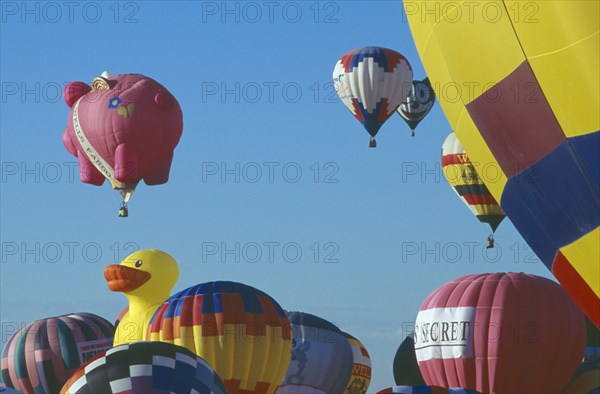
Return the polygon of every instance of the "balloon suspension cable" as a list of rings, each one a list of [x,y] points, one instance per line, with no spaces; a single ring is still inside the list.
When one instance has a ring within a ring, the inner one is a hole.
[[[493,233],[490,233],[490,234],[487,239],[486,246],[487,249],[494,248],[494,240]]]
[[[372,137],[369,142],[369,148],[375,148],[377,145],[376,141],[374,137]]]
[[[128,203],[131,198],[132,197],[134,192],[134,188],[122,188],[124,189],[120,189],[119,191],[123,199],[124,204],[125,203]]]

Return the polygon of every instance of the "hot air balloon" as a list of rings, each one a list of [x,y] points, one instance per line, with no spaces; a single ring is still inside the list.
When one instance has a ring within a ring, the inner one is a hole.
[[[348,341],[352,349],[353,357],[353,361],[352,372],[349,383],[343,393],[346,394],[366,394],[371,380],[371,360],[366,348],[359,340],[346,332],[342,332]]]
[[[65,86],[63,94],[66,103],[71,109],[67,126],[63,134],[63,142],[67,150],[78,159],[81,182],[100,186],[106,178],[113,188],[121,193],[123,200],[118,216],[124,217],[128,215],[127,204],[133,194],[138,183],[143,179],[148,186],[167,183],[174,150],[179,141],[183,127],[182,112],[176,99],[166,88],[151,78],[138,74],[127,74],[111,76],[106,72],[94,79],[91,87],[83,82],[74,82]]]
[[[429,112],[433,106],[435,101],[435,92],[431,86],[428,77],[421,81],[417,80],[412,82],[412,88],[407,97],[398,108],[397,111],[400,116],[409,126],[411,130],[411,136],[415,136],[415,130],[417,126],[425,117]]]
[[[333,73],[333,81],[335,90],[343,103],[364,127],[371,136],[369,147],[376,147],[375,137],[383,123],[392,115],[409,94],[413,76],[412,69],[408,61],[400,54],[390,49],[379,47],[365,47],[345,53],[336,64]]]
[[[217,281],[192,286],[172,296],[159,307],[150,322],[148,329],[150,340],[169,342],[185,347],[208,361],[223,379],[228,390],[233,393],[245,394],[256,393],[273,393],[282,379],[288,366],[291,346],[291,331],[289,321],[280,305],[266,293],[247,285],[233,282]]]
[[[343,393],[348,384],[352,374],[353,358],[352,349],[348,341],[338,327],[326,320],[308,313],[298,312],[286,312],[292,327],[293,344],[290,364],[284,378],[276,392],[278,394],[308,394]]]
[[[13,388],[25,393],[56,393],[78,368],[99,353],[112,347],[114,331],[112,324],[99,316],[88,313],[76,313],[38,320],[25,326],[12,335],[4,347],[1,360],[2,378],[7,387]]]
[[[425,384],[419,368],[414,347],[414,334],[409,334],[402,342],[398,348],[393,363],[393,368],[394,380],[397,385],[420,386]]]
[[[509,218],[537,255],[595,324],[600,327],[600,91],[600,3],[596,1],[531,1],[526,3],[505,0],[488,2],[470,11],[468,2],[451,5],[443,1],[427,1],[427,10],[440,10],[439,17],[424,17],[422,2],[404,1],[405,10],[419,54],[432,84],[445,90],[436,92],[447,118],[480,172],[483,163],[495,163],[494,181],[486,184]]]
[[[426,384],[447,387],[460,387],[474,389],[484,393],[533,393],[556,392],[567,383],[581,361],[585,346],[585,324],[583,314],[558,284],[548,279],[524,273],[493,273],[469,275],[458,278],[443,285],[430,294],[421,305],[415,324],[415,347],[420,369]]]
[[[582,363],[569,382],[560,393],[567,394],[596,394],[600,393],[600,361],[596,360]]]
[[[391,387],[379,391],[375,394],[478,394],[476,390],[457,388],[447,388],[434,386],[420,385],[413,386],[403,385]]]
[[[494,246],[493,234],[505,216],[504,212],[491,194],[474,167],[455,134],[451,133],[443,143],[441,161],[445,177],[456,193],[465,204],[481,222],[486,223],[491,227],[492,232],[488,238],[487,247],[489,248]]]
[[[141,341],[133,343],[122,345],[109,349],[78,369],[60,391],[63,394],[77,394],[92,393],[115,394],[119,393],[142,394],[198,393],[207,394],[226,394],[227,391],[221,378],[207,362],[190,351],[182,347],[162,342],[153,342]]]

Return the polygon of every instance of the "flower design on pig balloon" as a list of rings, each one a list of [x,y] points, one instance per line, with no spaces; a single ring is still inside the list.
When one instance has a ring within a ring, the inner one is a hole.
[[[117,96],[109,100],[108,108],[113,109],[114,109],[118,108],[119,104],[123,103],[122,102],[122,99]]]

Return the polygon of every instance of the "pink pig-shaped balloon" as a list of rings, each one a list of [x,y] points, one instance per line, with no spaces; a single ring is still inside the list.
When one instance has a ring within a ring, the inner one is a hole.
[[[78,159],[81,182],[97,185],[102,185],[106,178],[114,189],[119,190],[123,197],[123,204],[118,215],[127,216],[126,204],[133,193],[138,182],[143,179],[146,184],[151,185],[167,183],[174,150],[180,139],[183,127],[182,111],[175,97],[163,86],[154,80],[141,74],[128,74],[109,76],[107,72],[93,80],[92,87],[82,82],[72,82],[65,87],[63,92],[64,100],[71,108],[68,124],[63,134],[63,142],[68,151]]]

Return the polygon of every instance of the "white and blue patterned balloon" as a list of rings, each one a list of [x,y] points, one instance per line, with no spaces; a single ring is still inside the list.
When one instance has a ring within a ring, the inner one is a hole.
[[[339,59],[333,71],[333,78],[335,90],[344,104],[363,125],[371,136],[370,147],[376,147],[375,136],[385,121],[396,111],[399,106],[407,97],[412,88],[413,74],[412,69],[408,61],[399,53],[389,49],[380,47],[365,47],[348,52]]]

